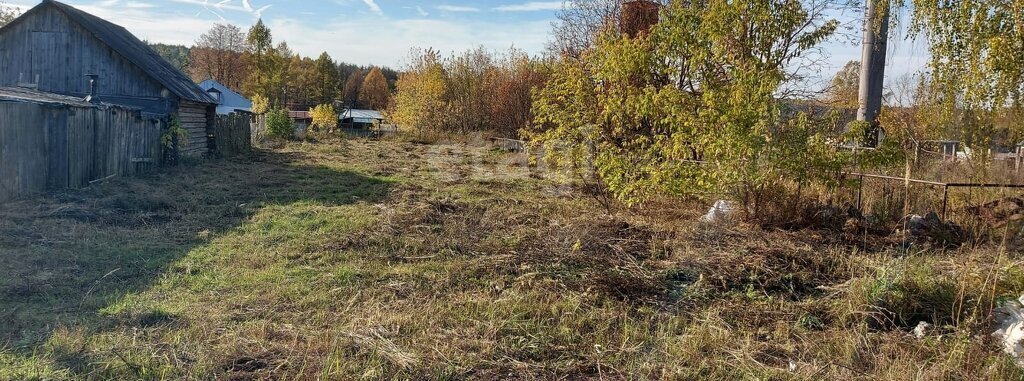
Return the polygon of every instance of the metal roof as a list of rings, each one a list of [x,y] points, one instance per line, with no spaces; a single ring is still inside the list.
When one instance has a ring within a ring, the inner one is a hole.
[[[23,17],[43,7],[50,6],[54,7],[123,57],[168,89],[172,93],[185,100],[210,104],[216,103],[213,99],[194,83],[187,76],[164,59],[144,42],[122,27],[80,10],[63,3],[51,0],[45,0],[41,3],[24,14]]]
[[[217,108],[218,114],[227,114],[238,111],[247,112],[252,112],[252,102],[242,95],[219,82],[213,79],[209,79],[198,84],[200,88],[205,89],[209,92],[215,90],[221,93]]]
[[[384,118],[381,112],[373,110],[349,109],[350,110],[345,110],[341,117],[344,119],[352,118],[355,119],[374,119],[383,120]]]
[[[57,104],[91,108],[99,105],[88,102],[81,98],[45,92],[27,88],[4,87],[0,87],[0,101],[13,101],[28,102],[44,104]]]

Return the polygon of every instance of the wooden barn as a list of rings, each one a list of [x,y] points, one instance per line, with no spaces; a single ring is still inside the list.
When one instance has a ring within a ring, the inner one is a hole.
[[[60,2],[45,0],[0,30],[0,87],[15,87],[31,89],[141,110],[143,117],[168,121],[175,116],[189,133],[189,141],[180,143],[179,150],[185,156],[199,156],[210,152],[213,146],[217,104],[207,93],[143,42],[124,28]]]

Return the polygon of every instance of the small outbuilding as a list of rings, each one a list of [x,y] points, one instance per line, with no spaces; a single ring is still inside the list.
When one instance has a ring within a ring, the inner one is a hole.
[[[351,109],[345,109],[339,116],[340,124],[345,128],[361,129],[370,128],[380,125],[384,122],[384,118],[381,112],[373,110]]]
[[[122,27],[70,6],[53,0],[45,0],[0,29],[0,86],[25,88],[136,109],[146,117],[154,117],[168,122],[175,117],[190,137],[178,147],[183,155],[195,156],[207,154],[215,145],[213,136],[217,103],[187,76],[168,62],[146,44]]]
[[[241,94],[231,89],[225,85],[213,79],[208,79],[199,84],[200,88],[204,89],[217,104],[216,111],[218,115],[243,114],[252,114],[252,102]]]

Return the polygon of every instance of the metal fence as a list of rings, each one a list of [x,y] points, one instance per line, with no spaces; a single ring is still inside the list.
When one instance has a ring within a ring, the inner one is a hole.
[[[142,118],[138,112],[114,107],[77,107],[61,105],[46,105],[28,102],[0,102],[0,202],[52,189],[77,188],[105,179],[117,176],[129,176],[152,170],[159,166],[162,153],[161,138],[164,123],[156,119]]]

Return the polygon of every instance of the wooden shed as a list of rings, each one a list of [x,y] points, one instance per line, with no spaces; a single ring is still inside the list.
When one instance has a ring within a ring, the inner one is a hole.
[[[0,29],[0,86],[30,88],[45,92],[90,99],[108,104],[125,106],[140,110],[145,117],[153,117],[169,122],[172,117],[177,117],[185,129],[189,131],[189,139],[178,147],[183,155],[194,156],[205,154],[211,150],[216,114],[216,102],[202,89],[148,46],[124,28],[60,2],[46,0]]]
[[[85,101],[81,98],[43,92],[31,89],[0,87],[0,202],[49,190],[80,187],[112,177],[131,176],[157,169],[162,153],[160,135],[165,126],[161,120],[144,117],[140,110],[119,106]]]

